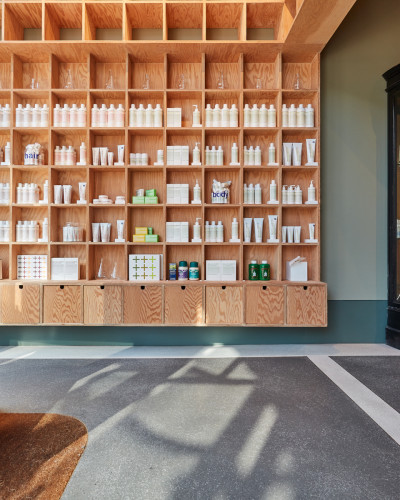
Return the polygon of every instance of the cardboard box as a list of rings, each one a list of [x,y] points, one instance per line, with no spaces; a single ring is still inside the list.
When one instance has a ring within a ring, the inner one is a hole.
[[[71,280],[71,281],[79,279],[79,262],[78,258],[51,258],[51,280]]]
[[[158,240],[159,236],[157,235],[145,235],[145,242],[153,243],[154,242],[158,242]]]
[[[156,196],[146,196],[145,199],[145,204],[158,204],[158,197]]]
[[[142,234],[143,235],[135,235],[137,234],[133,235],[132,240],[134,242],[145,242],[146,235]]]
[[[206,260],[206,281],[236,281],[236,260]]]
[[[304,282],[308,281],[308,267],[307,263],[304,258],[299,256],[294,259],[286,262],[286,279],[289,281]]]
[[[132,204],[144,204],[145,202],[145,197],[143,196],[132,196]]]
[[[148,228],[146,227],[135,227],[135,235],[147,235],[148,233]]]
[[[157,196],[156,189],[149,189],[151,190],[146,190],[145,192],[145,196],[148,197],[153,197]]]

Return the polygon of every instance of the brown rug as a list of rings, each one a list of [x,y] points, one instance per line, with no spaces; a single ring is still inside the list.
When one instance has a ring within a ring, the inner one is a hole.
[[[75,418],[54,414],[14,414],[0,413],[0,500],[54,500],[60,498],[86,446],[88,434],[85,425]]]

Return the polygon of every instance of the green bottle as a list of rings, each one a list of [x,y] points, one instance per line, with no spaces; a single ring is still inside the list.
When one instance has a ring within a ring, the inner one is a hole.
[[[256,260],[252,260],[249,265],[249,280],[256,281],[254,280],[259,280],[259,276],[260,270]]]
[[[260,269],[260,280],[266,281],[270,280],[270,266],[266,260],[264,260],[261,262]]]

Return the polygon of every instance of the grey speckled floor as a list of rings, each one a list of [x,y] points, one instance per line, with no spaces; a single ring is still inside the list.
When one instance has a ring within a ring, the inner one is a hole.
[[[349,357],[333,357],[332,359],[366,386],[398,412],[400,412],[400,357],[377,356],[355,357]]]
[[[64,499],[213,500],[237,499],[292,500],[327,499],[398,500],[400,488],[400,447],[314,365],[305,357],[291,358],[184,359],[32,360],[24,359],[0,362],[0,407],[2,411],[53,412],[76,416],[90,429],[88,446],[64,493]]]

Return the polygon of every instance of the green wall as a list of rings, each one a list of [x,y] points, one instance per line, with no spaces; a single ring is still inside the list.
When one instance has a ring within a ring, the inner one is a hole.
[[[211,328],[108,328],[39,327],[23,328],[1,327],[0,344],[37,343],[74,344],[145,344],[172,345],[187,344],[202,345],[215,343],[234,344],[282,343],[365,342],[384,342],[386,318],[387,239],[387,118],[385,84],[381,74],[400,62],[400,0],[358,0],[323,52],[321,57],[322,189],[322,279],[328,283],[329,302],[328,319],[329,325],[327,329]]]

